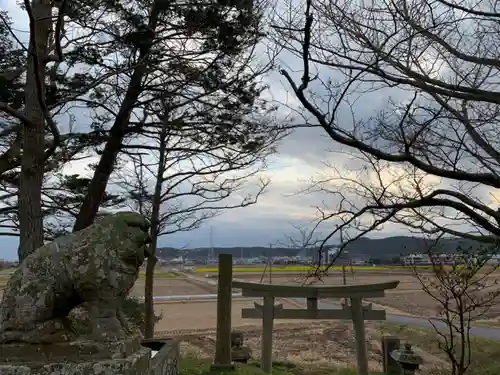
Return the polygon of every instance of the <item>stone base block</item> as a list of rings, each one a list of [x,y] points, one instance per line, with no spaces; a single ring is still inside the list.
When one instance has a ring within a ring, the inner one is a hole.
[[[62,343],[46,345],[14,344],[0,345],[0,375],[113,375],[150,375],[151,350],[141,346],[137,340],[127,340],[122,342],[109,343],[79,342]]]

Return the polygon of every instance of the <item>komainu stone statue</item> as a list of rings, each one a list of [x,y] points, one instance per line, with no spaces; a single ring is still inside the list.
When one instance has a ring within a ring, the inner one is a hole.
[[[140,265],[149,254],[149,223],[143,216],[130,212],[121,212],[99,218],[96,223],[85,229],[60,238],[38,249],[24,260],[10,278],[5,290],[0,308],[0,343],[29,343],[34,344],[63,342],[75,339],[75,334],[68,316],[71,310],[83,304],[87,307],[90,320],[91,339],[97,341],[114,341],[124,339],[126,335],[125,320],[120,310],[120,306],[137,279]]]

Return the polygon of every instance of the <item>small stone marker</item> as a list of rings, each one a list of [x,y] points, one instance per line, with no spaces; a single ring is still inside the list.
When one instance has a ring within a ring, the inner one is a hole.
[[[233,362],[247,363],[251,356],[252,352],[250,348],[244,345],[244,336],[243,332],[239,331],[232,331],[231,336],[231,340],[232,352],[231,354]]]
[[[402,373],[401,368],[397,361],[389,354],[392,352],[400,348],[400,338],[393,336],[382,336],[382,352],[383,368],[383,372],[387,375],[398,375]]]
[[[390,353],[391,357],[396,360],[401,367],[404,375],[414,375],[417,370],[422,363],[423,365],[423,358],[419,355],[414,352],[410,343],[405,343],[404,348],[395,350]]]

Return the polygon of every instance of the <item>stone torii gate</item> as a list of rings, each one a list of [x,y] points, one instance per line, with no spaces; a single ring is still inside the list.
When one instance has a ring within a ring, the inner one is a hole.
[[[361,299],[383,297],[386,290],[395,289],[400,281],[373,284],[342,286],[296,286],[261,284],[245,282],[233,281],[231,287],[242,290],[242,297],[263,297],[263,304],[254,303],[254,308],[242,308],[242,318],[255,319],[262,319],[261,362],[261,367],[264,372],[270,373],[272,369],[272,349],[273,323],[274,319],[300,319],[323,320],[352,320],[356,345],[357,375],[368,375],[368,366],[366,340],[364,324],[364,320],[386,320],[386,310],[373,310],[371,304],[363,306]],[[307,298],[307,309],[285,309],[282,304],[274,305],[275,299],[280,297],[285,298]],[[351,300],[349,305],[342,303],[340,309],[318,309],[318,300],[323,298],[343,298]]]

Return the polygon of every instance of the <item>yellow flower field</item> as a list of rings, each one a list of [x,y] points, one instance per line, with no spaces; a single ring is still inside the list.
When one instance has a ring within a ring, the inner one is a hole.
[[[430,268],[433,266],[427,265],[404,266],[400,265],[385,265],[383,266],[346,266],[350,269],[362,271],[385,271],[393,269],[406,269],[410,270],[413,268],[423,269]],[[305,272],[317,269],[317,266],[313,265],[272,265],[272,272]],[[258,266],[233,266],[233,272],[237,273],[252,272],[263,272],[266,266]],[[218,267],[195,267],[195,272],[200,273],[214,273],[218,272]],[[337,265],[329,267],[329,270],[335,271],[336,270],[342,270],[342,266]],[[325,269],[325,266],[321,266],[320,269]],[[447,269],[449,266],[445,266]]]
[[[305,272],[317,269],[317,266],[311,265],[272,265],[272,272]],[[233,266],[233,272],[262,272],[266,269],[265,266],[258,266],[254,267],[246,266]],[[218,272],[218,267],[196,267],[195,272],[202,273],[209,273]],[[388,269],[383,267],[361,266],[352,266],[353,269],[358,270],[377,270]],[[341,270],[343,266],[333,266],[328,269],[331,270]],[[319,269],[324,269],[327,268],[323,266]],[[349,265],[348,268],[352,268]]]

